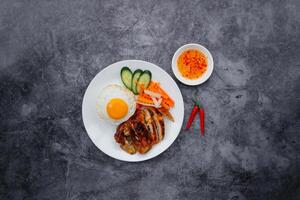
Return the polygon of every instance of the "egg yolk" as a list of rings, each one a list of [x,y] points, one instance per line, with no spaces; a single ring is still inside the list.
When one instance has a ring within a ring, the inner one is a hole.
[[[108,103],[106,107],[107,113],[108,114],[110,118],[115,119],[120,119],[126,116],[126,115],[128,111],[128,107],[127,103],[123,100],[119,98],[112,98]]]

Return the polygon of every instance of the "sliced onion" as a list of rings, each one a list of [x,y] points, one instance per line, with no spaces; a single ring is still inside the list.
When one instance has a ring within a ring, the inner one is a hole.
[[[142,105],[153,107],[155,107],[155,105],[153,104],[149,104],[137,101],[136,103]]]
[[[152,97],[157,98],[161,98],[161,94],[148,90],[144,90],[144,93],[147,94]]]
[[[160,105],[161,105],[162,99],[163,98],[159,98],[158,102],[159,104]]]
[[[160,106],[160,104],[156,98],[152,97],[151,98],[156,108],[159,108]]]

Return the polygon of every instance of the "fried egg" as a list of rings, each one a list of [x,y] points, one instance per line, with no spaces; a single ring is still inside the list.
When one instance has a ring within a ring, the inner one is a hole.
[[[126,88],[119,85],[113,84],[107,86],[103,88],[100,94],[97,99],[96,106],[98,112],[100,117],[101,118],[111,122],[117,125],[127,120],[134,114],[136,107],[135,97],[133,93],[129,90]]]

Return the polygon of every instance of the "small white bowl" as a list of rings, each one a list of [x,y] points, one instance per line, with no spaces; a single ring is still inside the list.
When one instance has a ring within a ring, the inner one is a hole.
[[[192,86],[201,84],[205,82],[211,75],[212,74],[214,65],[212,56],[210,52],[203,46],[195,43],[189,43],[191,44],[186,44],[180,47],[175,53],[172,59],[172,69],[174,74],[179,81],[187,85],[192,85]],[[178,57],[182,54],[181,53],[187,50],[191,50],[189,49],[195,49],[200,51],[206,55],[208,64],[207,69],[202,76],[201,76],[197,79],[192,79],[194,80],[188,79],[182,76],[178,69],[177,62]]]

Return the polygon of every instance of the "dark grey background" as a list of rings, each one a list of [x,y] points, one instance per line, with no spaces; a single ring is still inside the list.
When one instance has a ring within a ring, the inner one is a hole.
[[[300,0],[248,1],[212,1],[208,0],[198,1],[84,1],[0,0],[0,124],[0,199],[82,199],[86,200],[105,199],[229,199],[233,200],[258,199],[300,199],[299,131],[300,127]],[[195,132],[182,130],[178,138],[170,148],[158,157],[142,163],[127,163],[110,158],[97,149],[86,134],[82,121],[81,105],[84,92],[92,78],[107,65],[123,59],[140,59],[155,63],[171,74],[171,61],[173,53],[182,45],[191,42],[203,44],[211,51],[215,62],[215,69],[210,80],[201,86],[191,87],[178,84],[184,96],[185,106],[185,124],[192,106],[192,98],[199,97],[206,110],[206,137],[199,136],[198,118],[193,127]]]

